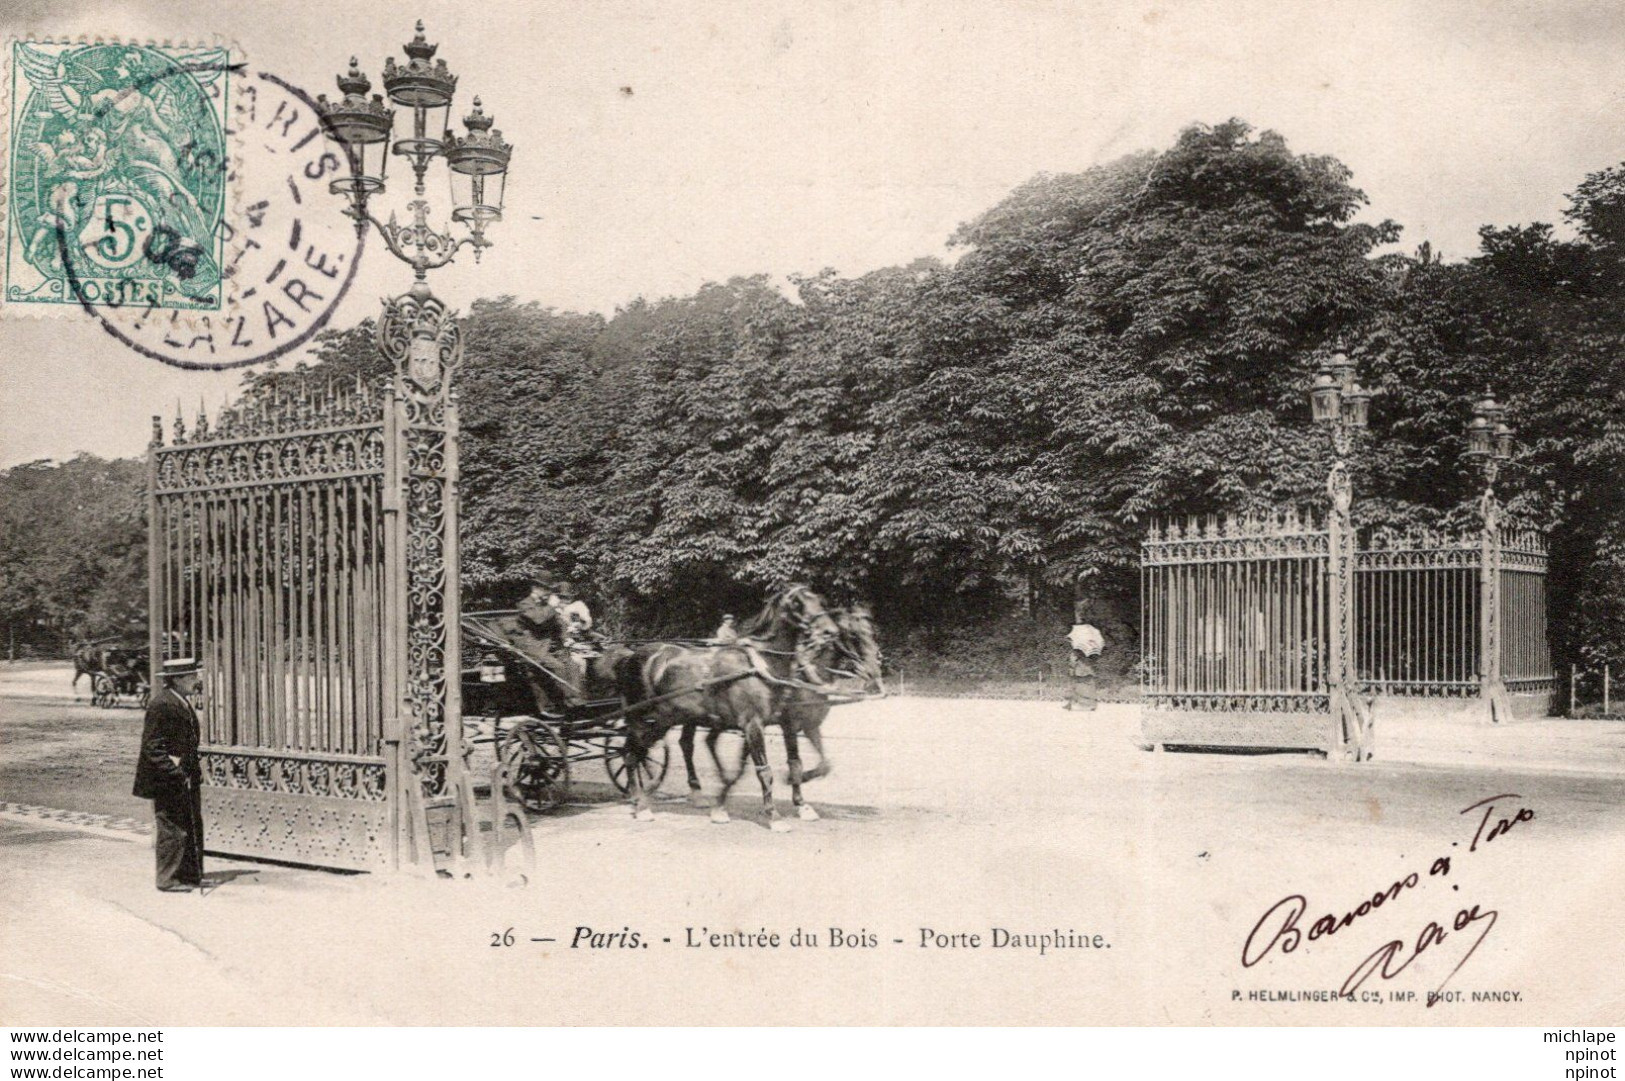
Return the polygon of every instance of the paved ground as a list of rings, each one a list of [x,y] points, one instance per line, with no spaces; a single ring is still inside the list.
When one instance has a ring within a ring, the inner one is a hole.
[[[127,795],[139,713],[95,710],[62,695],[66,672],[0,672],[0,1011],[15,1023],[397,1023],[1019,1021],[1155,1023],[1617,1023],[1625,993],[1625,949],[1617,932],[1625,873],[1625,725],[1544,720],[1500,728],[1412,723],[1381,728],[1379,761],[1356,768],[1299,756],[1145,754],[1134,747],[1134,710],[1119,706],[1080,716],[1045,703],[907,699],[839,709],[829,725],[836,773],[808,789],[825,819],[774,835],[754,820],[754,782],[736,791],[733,823],[720,827],[681,801],[676,763],[659,820],[639,825],[603,790],[534,824],[540,873],[523,889],[488,879],[426,882],[211,861],[225,881],[205,896],[161,896],[151,889],[150,840],[120,819],[144,823],[148,808]],[[1363,958],[1392,938],[1412,944],[1425,925],[1475,904],[1498,915],[1482,946],[1462,962],[1485,920],[1434,945],[1410,968],[1365,990],[1503,992],[1519,1000],[1440,1004],[1259,1001],[1253,993],[1336,989]],[[1276,900],[1306,896],[1303,930],[1322,912],[1342,914],[1416,869],[1420,885],[1346,929],[1245,968],[1239,960],[1248,933]],[[690,930],[702,942],[710,932],[814,931],[820,948],[689,948]],[[990,947],[991,928],[1101,935],[1100,944],[1057,952]],[[1528,807],[1536,817],[1472,851],[1480,799],[1506,794],[1496,817]],[[980,934],[982,946],[920,946],[922,931]],[[580,926],[606,936],[604,949],[569,948]],[[39,806],[108,816],[66,821],[42,817]],[[873,946],[828,946],[830,928]],[[1439,855],[1452,859],[1448,876],[1427,875]]]

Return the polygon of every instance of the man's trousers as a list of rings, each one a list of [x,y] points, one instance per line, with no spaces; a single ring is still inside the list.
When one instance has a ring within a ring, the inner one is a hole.
[[[201,809],[201,794],[197,785],[185,789],[167,789],[153,801],[155,820],[156,882],[159,890],[201,886],[204,844]]]

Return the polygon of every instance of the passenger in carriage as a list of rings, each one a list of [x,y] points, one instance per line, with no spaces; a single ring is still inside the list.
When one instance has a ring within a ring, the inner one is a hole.
[[[563,610],[556,604],[550,590],[540,582],[532,582],[529,593],[517,606],[516,628],[510,637],[514,646],[546,671],[546,675],[525,667],[524,676],[537,696],[538,706],[548,702],[567,708],[580,705],[582,700],[577,690],[578,680],[567,659],[568,620]]]
[[[593,626],[593,619],[589,608],[585,601],[579,599],[574,586],[566,582],[561,582],[555,586],[548,601],[559,610],[565,621],[565,632],[567,641],[578,642],[586,639]]]
[[[716,628],[711,639],[711,643],[717,645],[733,645],[739,640],[740,635],[735,622],[735,616],[731,614],[725,614],[720,625]]]

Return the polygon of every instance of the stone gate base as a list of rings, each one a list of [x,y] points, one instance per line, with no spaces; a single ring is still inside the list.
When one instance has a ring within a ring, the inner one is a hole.
[[[1160,750],[1168,747],[1191,748],[1309,751],[1331,754],[1339,745],[1337,718],[1332,712],[1221,712],[1147,708],[1141,714],[1141,744],[1148,749]]]

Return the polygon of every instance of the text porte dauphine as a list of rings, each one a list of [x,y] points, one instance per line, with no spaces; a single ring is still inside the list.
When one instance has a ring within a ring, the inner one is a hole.
[[[910,938],[888,937],[864,927],[854,929],[838,927],[774,929],[768,927],[715,929],[705,926],[685,926],[679,936],[657,937],[626,927],[613,932],[578,924],[569,943],[572,949],[647,949],[651,943],[703,950],[762,950],[824,948],[841,950],[907,947],[935,951],[953,952],[972,950],[1027,950],[1043,956],[1056,951],[1110,949],[1110,943],[1103,934],[1087,934],[1071,929],[1049,928],[1038,931],[993,926],[984,931],[947,931],[920,926]]]

